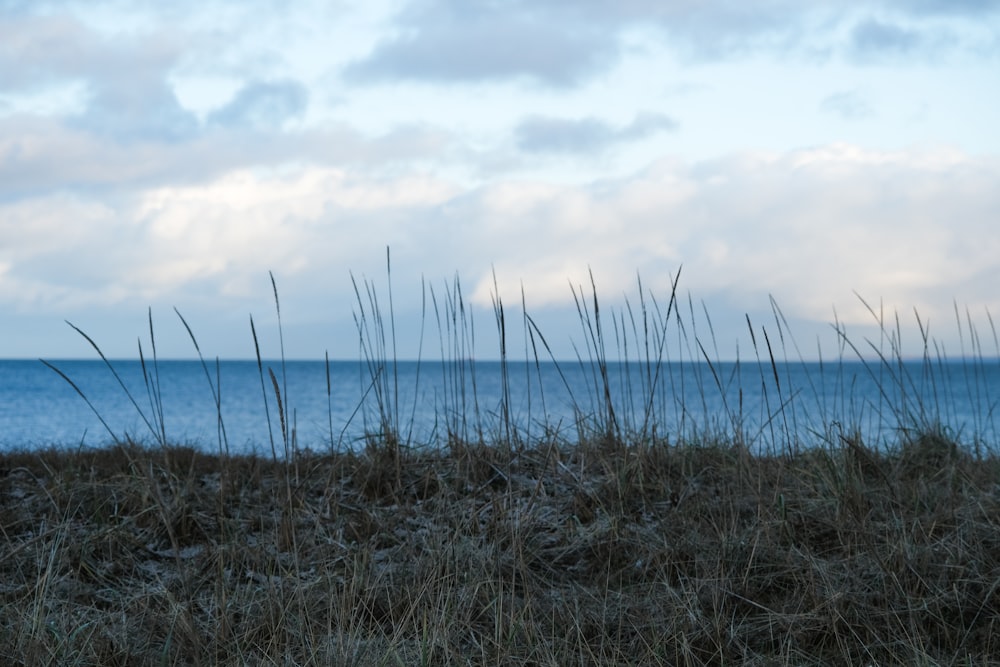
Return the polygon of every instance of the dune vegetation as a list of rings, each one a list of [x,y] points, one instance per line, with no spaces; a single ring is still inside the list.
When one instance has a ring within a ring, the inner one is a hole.
[[[648,299],[620,314],[601,312],[596,293],[575,292],[585,343],[578,360],[594,373],[589,406],[571,430],[537,428],[528,436],[502,404],[483,430],[459,430],[448,416],[439,442],[414,442],[406,437],[405,412],[392,402],[393,313],[381,311],[373,284],[358,284],[358,333],[379,419],[362,444],[319,451],[298,448],[282,398],[282,373],[260,365],[263,408],[274,426],[269,455],[231,455],[221,435],[216,451],[172,444],[158,414],[154,329],[145,401],[151,441],[120,440],[105,447],[0,453],[0,652],[5,664],[51,665],[601,665],[983,665],[1000,661],[1000,458],[994,443],[936,420],[934,406],[898,405],[898,439],[891,443],[870,443],[850,424],[835,422],[811,444],[782,439],[781,426],[769,448],[756,447],[726,414],[731,430],[677,434],[662,431],[644,399],[621,405],[608,389],[607,358],[635,349],[650,377],[662,368],[664,332],[678,327],[676,282],[667,302]],[[458,362],[467,328],[459,290],[432,301],[445,355]],[[755,373],[777,373],[772,340],[756,340]],[[543,334],[525,314],[523,324],[536,362],[549,350]],[[498,297],[494,307],[502,361],[506,359],[504,306]],[[894,367],[892,344],[871,363]],[[977,346],[973,369],[993,363]],[[692,336],[692,349],[712,367],[704,347]]]

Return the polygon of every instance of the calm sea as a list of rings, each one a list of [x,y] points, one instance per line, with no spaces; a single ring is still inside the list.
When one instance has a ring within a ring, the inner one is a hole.
[[[362,362],[265,361],[262,378],[256,361],[224,361],[205,369],[199,361],[161,361],[145,375],[139,361],[111,361],[121,383],[101,360],[53,362],[80,390],[37,360],[0,360],[0,448],[99,445],[127,436],[153,443],[160,431],[172,442],[192,444],[210,451],[270,453],[273,440],[279,454],[283,448],[281,414],[299,449],[355,448],[385,421],[416,445],[442,443],[450,432],[464,438],[497,438],[509,424],[521,436],[533,440],[549,432],[574,441],[580,431],[608,421],[603,378],[594,364],[468,362],[401,362],[378,368]],[[858,428],[869,442],[893,443],[904,429],[938,422],[965,442],[997,443],[997,405],[1000,400],[1000,362],[970,360],[890,365],[858,362],[764,364],[748,363],[669,363],[657,368],[641,363],[609,363],[606,382],[616,425],[630,432],[654,432],[674,440],[740,432],[757,448],[808,446],[839,439],[837,434]]]

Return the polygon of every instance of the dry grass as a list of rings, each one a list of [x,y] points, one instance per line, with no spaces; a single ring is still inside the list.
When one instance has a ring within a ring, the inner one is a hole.
[[[617,442],[545,443],[525,450],[460,444],[433,451],[372,444],[364,451],[331,455],[300,454],[288,464],[269,459],[210,456],[188,448],[123,446],[92,451],[9,453],[0,456],[0,650],[5,665],[375,664],[702,665],[717,664],[988,664],[1000,654],[1000,458],[975,458],[931,431],[886,454],[847,437],[838,449],[819,448],[787,456],[754,456],[736,447]]]

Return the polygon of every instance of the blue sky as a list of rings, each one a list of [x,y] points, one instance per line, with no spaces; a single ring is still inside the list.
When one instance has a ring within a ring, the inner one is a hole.
[[[805,354],[836,355],[835,317],[859,342],[878,333],[860,296],[913,329],[915,309],[949,354],[959,354],[955,308],[990,340],[989,314],[1000,314],[1000,130],[1000,3],[973,0],[793,1],[430,0],[352,3],[199,0],[174,2],[0,0],[0,357],[92,357],[90,348],[62,320],[80,325],[112,356],[134,356],[152,307],[160,353],[174,357],[194,354],[172,307],[184,313],[208,355],[234,359],[253,355],[247,315],[254,313],[267,354],[277,354],[268,270],[278,279],[288,353],[307,358],[357,356],[352,276],[385,287],[385,248],[391,246],[393,295],[404,356],[416,352],[422,281],[442,297],[456,274],[476,315],[483,356],[495,354],[490,306],[496,288],[515,318],[523,289],[527,307],[556,346],[579,336],[570,285],[588,284],[590,270],[606,305],[636,299],[636,274],[662,300],[681,266],[680,291],[710,313],[721,357],[748,350],[747,317],[763,326],[771,322],[770,297],[779,304]],[[919,335],[905,333],[907,349],[919,351]]]

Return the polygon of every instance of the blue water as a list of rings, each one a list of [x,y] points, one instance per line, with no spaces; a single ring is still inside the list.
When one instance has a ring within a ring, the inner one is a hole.
[[[300,449],[356,448],[385,421],[414,445],[442,444],[451,433],[463,438],[494,440],[510,425],[517,436],[533,442],[548,432],[574,442],[579,434],[609,423],[601,375],[593,364],[509,362],[505,370],[499,362],[401,362],[378,368],[362,362],[265,361],[263,389],[257,361],[224,361],[206,371],[199,361],[159,361],[156,374],[148,367],[149,389],[139,361],[111,362],[136,405],[102,360],[53,362],[81,391],[37,360],[0,360],[0,448],[100,445],[125,436],[152,443],[164,432],[170,442],[192,444],[208,451],[271,453],[272,442],[280,455],[285,447],[276,395],[281,396],[288,441]],[[939,423],[962,441],[991,447],[997,440],[997,406],[1000,401],[1000,362],[970,360],[886,365],[875,362],[793,363],[759,366],[755,363],[670,363],[657,368],[638,363],[610,363],[607,375],[615,426],[627,433],[655,433],[675,441],[739,433],[754,448],[778,450],[838,441],[839,435],[857,428],[871,444],[893,444],[906,429]],[[273,371],[279,385],[277,395],[269,372]]]

